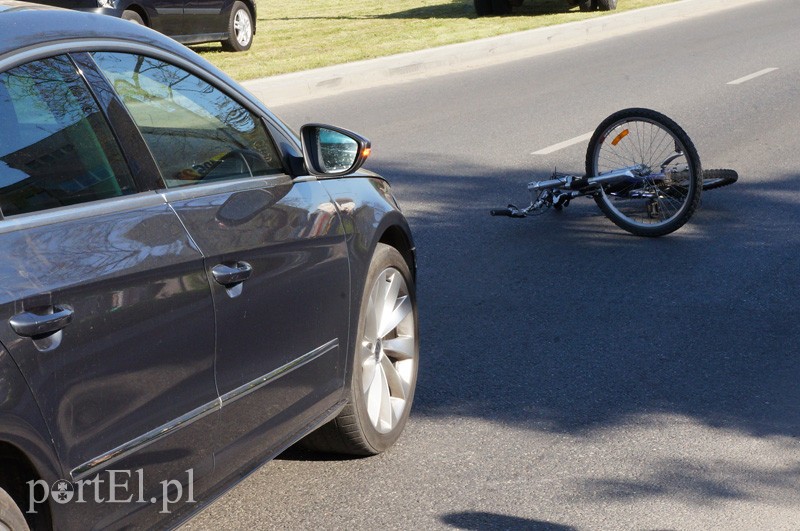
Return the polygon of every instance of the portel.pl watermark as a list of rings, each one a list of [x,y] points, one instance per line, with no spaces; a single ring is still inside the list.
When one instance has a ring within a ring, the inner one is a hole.
[[[50,485],[44,480],[28,481],[29,493],[28,513],[36,513],[36,505],[50,499],[57,504],[77,503],[134,503],[161,504],[160,514],[169,514],[171,506],[179,502],[194,503],[194,469],[186,469],[187,479],[186,483],[176,479],[160,481],[160,495],[145,497],[144,473],[142,469],[134,470],[108,470],[101,476],[72,482],[60,479]]]

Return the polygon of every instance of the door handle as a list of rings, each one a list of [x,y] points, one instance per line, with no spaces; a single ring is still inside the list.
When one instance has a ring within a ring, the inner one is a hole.
[[[31,312],[26,312],[15,315],[9,321],[11,328],[19,335],[25,337],[30,337],[45,336],[56,332],[67,326],[72,320],[74,311],[69,307],[65,306],[54,306],[52,314],[39,314]]]
[[[211,271],[215,281],[224,286],[229,286],[240,283],[248,279],[251,275],[253,270],[251,265],[246,262],[237,262],[234,267],[223,264],[219,264],[213,267]]]

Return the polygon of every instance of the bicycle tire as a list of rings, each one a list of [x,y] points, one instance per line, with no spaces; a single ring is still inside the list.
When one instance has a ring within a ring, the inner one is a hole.
[[[703,189],[704,191],[716,189],[733,184],[738,181],[738,174],[735,170],[729,169],[710,169],[703,171]]]
[[[635,180],[604,186],[594,196],[599,207],[608,218],[619,227],[637,236],[656,237],[668,234],[680,228],[691,218],[699,203],[702,190],[702,169],[699,157],[692,141],[681,127],[668,117],[653,110],[640,108],[629,108],[614,113],[601,122],[593,134],[587,148],[585,167],[587,176],[596,176],[606,172],[635,166],[641,172]]]

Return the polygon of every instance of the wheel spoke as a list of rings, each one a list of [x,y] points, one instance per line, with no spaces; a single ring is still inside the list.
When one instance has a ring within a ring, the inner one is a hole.
[[[374,382],[377,365],[376,361],[371,353],[367,353],[367,357],[362,364],[362,392],[367,394]]]
[[[397,299],[397,304],[388,314],[384,313],[378,333],[378,337],[384,337],[397,327],[404,319],[412,313],[413,307],[408,296],[404,296]]]
[[[367,413],[374,426],[378,427],[383,413],[384,406],[383,404],[385,395],[388,395],[388,386],[385,382],[385,378],[382,367],[378,364],[374,364],[374,368],[373,377],[369,383],[366,391]]]
[[[378,287],[372,290],[367,302],[366,315],[364,330],[364,337],[371,342],[375,342],[378,338],[378,329],[380,316],[378,313],[379,302],[378,304]]]
[[[404,360],[413,359],[416,354],[416,342],[414,337],[410,336],[399,336],[392,339],[383,340],[383,347],[389,357],[396,360]]]
[[[391,314],[395,307],[399,292],[402,279],[397,273],[387,273],[385,291],[383,294],[383,305],[382,314],[384,317]],[[384,333],[379,336],[383,337]]]
[[[382,368],[386,377],[389,392],[393,398],[405,399],[407,395],[408,385],[403,379],[389,358],[384,356],[381,361]]]

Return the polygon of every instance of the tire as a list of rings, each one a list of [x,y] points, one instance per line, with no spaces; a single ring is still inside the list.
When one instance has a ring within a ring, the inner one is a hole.
[[[221,43],[224,50],[240,52],[249,50],[252,44],[255,30],[254,23],[251,12],[244,3],[238,1],[233,4],[228,25],[228,30],[229,38]]]
[[[412,405],[417,375],[419,349],[417,307],[413,278],[405,261],[397,250],[384,244],[378,244],[370,264],[361,303],[348,404],[336,418],[305,438],[301,444],[311,450],[353,455],[375,455],[389,448],[399,437],[405,425]],[[394,327],[389,330],[378,330],[381,321],[391,316],[400,317],[389,320]]]
[[[686,133],[673,121],[662,114],[648,109],[633,108],[616,112],[604,120],[595,131],[588,145],[586,157],[586,175],[592,177],[613,170],[638,166],[641,172],[636,180],[606,185],[594,196],[599,207],[609,219],[621,228],[635,235],[654,237],[665,235],[678,229],[688,221],[699,204],[702,188],[702,169],[697,151]]]
[[[617,0],[595,0],[600,11],[604,11],[615,10],[617,6]]]
[[[29,528],[20,509],[6,491],[0,488],[0,530],[21,531],[27,531]]]
[[[712,169],[703,171],[703,185],[702,187],[704,191],[719,188],[730,185],[738,181],[738,174],[735,170],[729,169]]]
[[[597,0],[579,0],[578,3],[579,11],[586,12],[593,11],[597,9]]]
[[[485,16],[493,14],[492,7],[492,0],[474,0],[474,6],[477,16]]]
[[[136,12],[131,10],[124,10],[121,16],[122,19],[144,26],[146,25],[144,21],[140,15]]]
[[[511,13],[512,9],[510,0],[492,0],[492,10],[494,15],[507,15]]]

